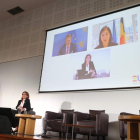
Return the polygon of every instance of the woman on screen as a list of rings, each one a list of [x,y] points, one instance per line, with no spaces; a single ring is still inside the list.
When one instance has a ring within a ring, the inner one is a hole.
[[[29,93],[26,91],[25,90],[22,94],[21,100],[19,100],[16,107],[17,111],[16,113],[23,114],[27,114],[27,111],[31,110],[31,106],[29,97]],[[19,123],[19,119],[17,118],[16,117],[17,125]],[[18,129],[18,128],[17,126],[14,131],[15,133]]]
[[[96,72],[93,62],[91,60],[91,55],[89,54],[87,54],[85,58],[85,60],[83,64],[82,65],[82,79],[86,79],[93,78],[96,73]]]
[[[117,43],[113,43],[113,40],[111,31],[109,27],[105,26],[101,29],[99,39],[99,45],[94,49],[98,49],[112,46],[119,45]]]

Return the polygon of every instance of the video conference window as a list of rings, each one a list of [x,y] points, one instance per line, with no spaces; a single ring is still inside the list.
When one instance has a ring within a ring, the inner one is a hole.
[[[140,56],[139,54],[140,50],[140,41],[139,37],[140,33],[140,27],[137,25],[140,21],[140,6],[137,7],[96,18],[84,21],[70,25],[47,31],[46,45],[45,49],[43,66],[42,71],[42,75],[40,85],[40,92],[61,91],[76,90],[99,89],[117,88],[130,87],[140,87],[140,62],[139,64]]]
[[[57,33],[54,37],[53,50],[52,56],[57,56],[69,54],[85,51],[87,50],[87,39],[88,31],[88,27],[84,27],[82,28],[66,32],[58,34]]]
[[[135,15],[128,15],[127,17],[123,17],[119,18],[106,22],[95,25],[93,25],[93,29],[92,33],[93,37],[92,36],[93,40],[92,47],[94,49],[100,49],[102,48],[115,46],[120,45],[136,42],[138,41],[138,35],[137,18],[137,14],[133,14]]]
[[[75,67],[75,71],[77,72],[73,75],[73,80],[91,79],[96,78],[101,78],[110,77],[110,49],[104,49],[104,50],[88,52],[89,53],[84,53],[72,56],[71,57],[71,63],[74,63],[72,64],[79,67],[79,69],[76,69],[78,67]]]

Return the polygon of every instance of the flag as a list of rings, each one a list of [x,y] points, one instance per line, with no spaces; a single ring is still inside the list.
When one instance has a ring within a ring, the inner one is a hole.
[[[115,20],[113,20],[113,43],[117,43],[117,37],[115,24]]]
[[[121,18],[120,29],[120,46],[122,44],[126,44],[126,40],[125,36],[124,25],[123,18]]]
[[[87,49],[87,39],[88,31],[88,27],[84,27],[84,28],[77,29],[72,31],[70,31],[67,33],[72,35],[72,43],[75,43],[77,47],[77,52],[86,51]]]
[[[77,29],[62,33],[58,34],[57,33],[54,37],[53,50],[52,56],[57,56],[61,46],[65,44],[65,39],[68,34],[71,34],[72,38],[72,39],[71,43],[75,43],[77,48],[77,52],[87,51],[87,43],[88,31],[88,27],[85,27]]]

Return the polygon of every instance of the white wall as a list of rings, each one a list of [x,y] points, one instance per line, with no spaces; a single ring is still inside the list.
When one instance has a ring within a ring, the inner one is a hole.
[[[59,0],[55,3],[53,3],[29,12],[24,12],[4,22],[0,23],[0,89],[0,107],[8,107],[15,108],[17,102],[21,97],[22,92],[25,90],[29,91],[31,98],[31,104],[34,109],[38,115],[42,115],[43,118],[46,111],[53,111],[57,112],[60,111],[60,108],[67,109],[75,109],[75,111],[88,112],[89,109],[105,109],[109,116],[109,133],[108,140],[119,140],[119,133],[118,116],[120,112],[124,111],[138,114],[140,107],[139,109],[140,89],[119,90],[99,91],[93,91],[57,93],[49,93],[39,94],[38,91],[40,75],[41,74],[42,58],[45,40],[45,29],[51,28],[57,26],[92,16],[123,7],[134,4],[140,3],[140,0],[120,0],[122,1],[115,0],[111,1],[105,0],[101,2],[96,0]],[[38,134],[42,132],[42,120],[37,120],[36,124],[35,133]],[[99,2],[100,7],[97,7]]]

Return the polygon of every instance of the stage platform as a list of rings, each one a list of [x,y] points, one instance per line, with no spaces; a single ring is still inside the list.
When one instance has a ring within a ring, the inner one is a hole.
[[[0,134],[0,140],[66,140],[66,138],[53,137],[49,138],[43,138],[40,136],[33,136],[21,135],[17,134],[13,135],[8,134],[10,135],[3,134]],[[70,139],[71,138],[67,139],[70,140]]]

